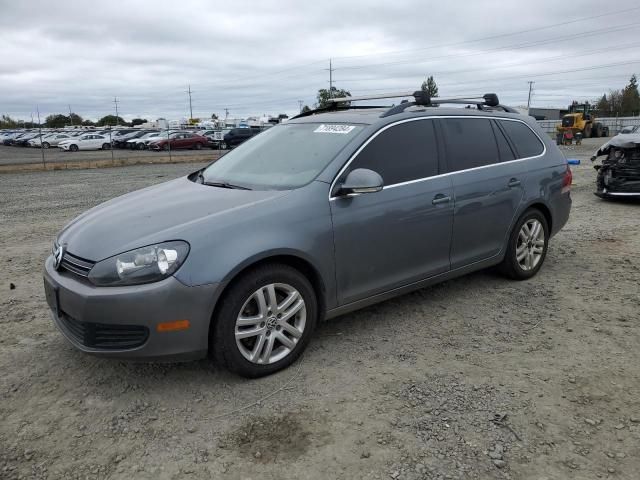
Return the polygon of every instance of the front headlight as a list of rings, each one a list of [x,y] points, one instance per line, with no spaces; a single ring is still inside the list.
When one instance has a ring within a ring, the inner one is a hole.
[[[88,277],[91,282],[98,286],[114,286],[131,285],[155,282],[171,276],[183,263],[189,252],[189,244],[183,241],[170,241],[137,249],[119,254],[99,262],[91,270]]]

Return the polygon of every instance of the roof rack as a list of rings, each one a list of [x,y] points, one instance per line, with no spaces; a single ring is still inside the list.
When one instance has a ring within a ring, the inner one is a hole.
[[[472,96],[456,98],[434,98],[435,103],[432,103],[432,98],[425,92],[421,90],[411,92],[402,92],[363,96],[355,96],[341,97],[328,99],[328,106],[299,114],[296,118],[342,109],[388,108],[377,106],[352,106],[350,102],[395,98],[413,97],[415,101],[409,101],[405,100],[398,105],[393,106],[381,115],[382,118],[400,113],[413,106],[437,106],[443,104],[451,104],[474,105],[480,110],[489,111],[498,109],[512,113],[519,113],[514,109],[500,104],[496,93],[489,93],[476,97]]]

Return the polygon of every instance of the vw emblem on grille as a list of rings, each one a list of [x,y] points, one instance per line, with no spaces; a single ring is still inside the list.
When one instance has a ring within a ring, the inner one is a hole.
[[[59,245],[54,252],[53,257],[54,263],[53,265],[55,270],[58,270],[61,264],[62,259],[64,255],[65,248],[64,245]]]

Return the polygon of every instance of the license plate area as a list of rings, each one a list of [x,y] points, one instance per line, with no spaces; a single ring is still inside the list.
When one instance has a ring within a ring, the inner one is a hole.
[[[46,301],[50,308],[57,317],[59,317],[59,292],[58,288],[53,285],[45,278],[44,281],[44,286]]]

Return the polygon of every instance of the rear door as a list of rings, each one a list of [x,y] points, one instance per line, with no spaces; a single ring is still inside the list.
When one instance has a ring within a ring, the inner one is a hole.
[[[385,184],[382,191],[349,197],[335,197],[330,200],[334,231],[336,272],[339,304],[346,304],[414,282],[449,270],[449,253],[453,212],[451,180],[449,176],[440,176],[439,152],[433,120],[424,118],[396,124],[383,129],[364,146],[338,178],[336,183],[341,182],[352,169],[366,168],[380,173]]]
[[[504,246],[509,229],[524,193],[523,188],[526,169],[524,162],[517,162],[515,154],[498,126],[490,118],[472,117],[454,117],[440,119],[445,145],[447,170],[451,175],[455,203],[450,260],[452,270],[498,255]]]

